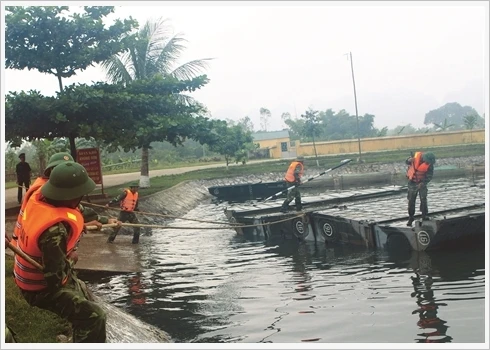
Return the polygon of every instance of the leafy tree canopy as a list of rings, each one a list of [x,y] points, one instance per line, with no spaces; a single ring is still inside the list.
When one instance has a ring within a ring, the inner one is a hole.
[[[22,139],[30,141],[35,139],[46,138],[51,140],[57,137],[79,137],[88,138],[92,137],[96,140],[102,140],[113,147],[121,147],[127,150],[139,148],[154,141],[167,141],[178,144],[186,137],[201,137],[203,132],[195,129],[205,126],[206,118],[197,118],[200,111],[199,107],[181,102],[177,95],[181,92],[190,92],[200,88],[208,82],[207,77],[203,76],[181,82],[174,78],[157,76],[151,79],[135,81],[130,84],[117,84],[97,83],[92,86],[81,84],[68,86],[63,94],[58,93],[58,97],[46,97],[36,91],[12,93],[6,96],[6,140],[18,145]]]
[[[67,78],[75,75],[77,70],[84,70],[95,63],[101,62],[124,49],[124,35],[133,29],[138,23],[132,19],[117,20],[110,26],[106,27],[102,21],[115,9],[111,6],[85,6],[82,13],[69,13],[68,6],[6,6],[5,56],[6,68],[17,69],[35,69],[43,73],[52,74],[58,77],[61,89],[61,78]]]
[[[469,106],[462,106],[456,102],[448,103],[441,107],[437,109],[429,111],[425,116],[424,123],[426,125],[432,124],[436,125],[452,125],[459,128],[465,125],[464,121],[464,117],[468,115],[473,115],[480,117],[475,109]]]
[[[247,150],[253,148],[253,138],[250,131],[245,130],[240,124],[230,126],[224,121],[214,121],[212,135],[214,135],[214,139],[209,149],[215,152],[225,156],[226,164],[227,166],[234,157],[236,161],[242,161]]]

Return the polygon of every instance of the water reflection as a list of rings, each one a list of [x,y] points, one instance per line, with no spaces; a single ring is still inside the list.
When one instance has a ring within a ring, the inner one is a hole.
[[[463,342],[484,340],[484,335],[484,291],[484,252],[475,251],[440,253],[409,253],[405,255],[389,255],[384,252],[344,246],[326,247],[325,244],[284,239],[264,241],[260,239],[252,241],[229,230],[200,231],[167,229],[163,231],[155,230],[152,237],[141,243],[143,273],[105,278],[98,293],[107,292],[108,299],[115,305],[126,308],[135,316],[168,332],[176,342],[275,342],[357,342]],[[193,215],[208,219],[202,212],[217,216],[208,206]],[[457,323],[463,309],[467,324]],[[444,319],[440,319],[441,308],[444,312]]]
[[[431,343],[435,342],[440,343],[451,342],[453,338],[445,334],[449,327],[446,325],[446,321],[440,319],[437,315],[439,306],[447,306],[447,303],[438,303],[434,296],[434,292],[431,288],[433,282],[432,277],[416,273],[416,277],[412,277],[413,284],[415,291],[411,296],[417,298],[416,302],[419,308],[413,311],[412,314],[419,314],[419,320],[416,324],[425,331],[417,335],[423,338],[416,339],[417,343]],[[433,331],[428,332],[431,329],[436,329]]]
[[[418,314],[419,318],[417,324],[423,332],[416,335],[420,338],[415,339],[417,343],[441,343],[452,342],[453,338],[447,334],[449,328],[448,322],[438,317],[439,308],[451,306],[442,300],[450,300],[452,304],[456,302],[463,303],[467,300],[484,299],[484,294],[478,293],[478,289],[485,286],[477,282],[485,275],[484,249],[473,249],[471,250],[455,250],[444,252],[412,252],[411,264],[416,276],[411,277],[414,290],[411,296],[415,298],[418,308],[411,313]],[[435,294],[435,286],[440,292]],[[460,314],[459,318],[465,316]],[[456,284],[453,282],[461,282]]]
[[[142,277],[140,273],[138,273],[135,275],[130,277],[129,280],[129,297],[133,305],[142,305],[146,304],[145,285],[141,280]]]

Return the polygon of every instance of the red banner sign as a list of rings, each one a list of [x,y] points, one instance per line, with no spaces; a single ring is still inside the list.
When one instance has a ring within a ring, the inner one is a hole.
[[[102,177],[100,157],[99,148],[88,148],[84,149],[77,149],[77,162],[84,166],[90,178],[97,184],[102,184]]]

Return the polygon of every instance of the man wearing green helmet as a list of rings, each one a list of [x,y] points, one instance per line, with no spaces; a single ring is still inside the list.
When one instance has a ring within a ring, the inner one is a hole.
[[[22,224],[22,219],[26,204],[27,204],[32,194],[39,190],[49,179],[51,173],[54,167],[62,163],[70,161],[74,161],[71,155],[66,152],[58,152],[51,156],[45,169],[43,175],[37,178],[26,193],[22,201],[16,225],[12,236],[14,245],[20,233]],[[116,219],[98,215],[96,211],[91,208],[84,207],[80,203],[79,209],[83,216],[86,226],[94,225],[101,229],[103,224],[108,224],[116,223],[121,224]]]
[[[121,210],[117,219],[121,222],[129,222],[135,224],[139,223],[137,216],[134,212],[139,211],[138,204],[138,196],[139,198],[138,190],[139,186],[138,182],[131,182],[129,188],[130,189],[125,189],[119,196],[110,201],[106,205],[107,209],[111,204],[115,203],[119,203]],[[136,226],[133,229],[133,235],[132,244],[139,244],[140,231],[140,227]],[[112,244],[120,229],[120,225],[113,230],[113,231],[108,238],[107,242]]]
[[[433,176],[434,166],[436,160],[434,154],[430,152],[423,152],[419,151],[407,159],[406,164],[410,166],[407,171],[408,185],[408,192],[407,196],[408,200],[408,209],[409,219],[406,226],[412,226],[414,219],[415,209],[415,205],[417,194],[419,194],[420,200],[420,210],[422,214],[422,220],[427,219],[428,211],[427,196],[428,192],[427,185],[432,179]]]
[[[106,341],[106,313],[95,303],[90,300],[83,287],[83,282],[78,280],[74,267],[78,259],[76,250],[84,228],[84,221],[81,213],[77,208],[83,196],[93,191],[96,185],[89,177],[84,167],[78,163],[67,161],[54,167],[47,182],[42,186],[40,191],[35,192],[27,203],[22,221],[22,230],[17,242],[18,248],[42,265],[44,269],[40,272],[37,268],[19,255],[15,255],[14,279],[26,301],[31,305],[54,312],[72,324],[74,342],[88,342],[97,343]]]

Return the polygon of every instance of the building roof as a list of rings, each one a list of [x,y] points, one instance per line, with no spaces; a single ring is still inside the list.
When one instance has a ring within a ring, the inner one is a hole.
[[[253,137],[254,141],[259,141],[276,139],[285,138],[289,138],[289,130],[285,130],[266,132],[261,132],[253,133],[252,136]]]

